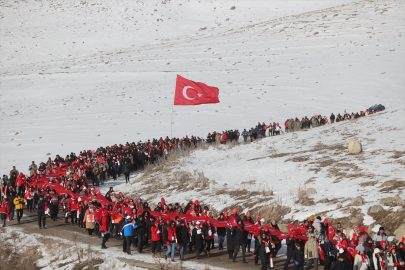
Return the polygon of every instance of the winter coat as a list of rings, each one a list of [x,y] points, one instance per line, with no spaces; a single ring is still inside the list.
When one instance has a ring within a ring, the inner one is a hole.
[[[111,221],[110,216],[107,210],[106,209],[102,209],[101,213],[100,226],[100,231],[106,232],[109,231],[110,223]]]
[[[317,234],[321,233],[322,226],[321,225],[321,221],[319,219],[315,219],[312,226],[314,227],[317,232]]]
[[[138,217],[138,219],[136,219],[137,230],[137,234],[145,234],[146,232],[146,222],[142,219],[141,221]]]
[[[305,245],[304,253],[307,257],[309,259],[318,259],[319,257],[319,252],[318,248],[312,248],[312,244],[311,241],[313,240],[308,239],[308,240]],[[314,240],[315,242],[315,246],[316,244],[316,240]]]
[[[287,252],[287,254],[292,254],[296,248],[295,244],[296,246],[296,244],[294,240],[291,240],[290,236],[286,238]]]
[[[258,242],[255,248],[254,254],[258,255],[260,258],[262,262],[267,260],[267,259],[272,252],[271,244],[267,239],[265,240],[269,249],[269,252],[266,251],[265,242],[264,244],[260,237],[258,237],[257,242]]]
[[[232,230],[228,227],[226,228],[227,242],[227,250],[232,250],[232,252],[235,248],[234,241],[234,235],[232,234]]]
[[[132,222],[126,219],[124,219],[122,223],[121,227],[119,231],[119,233],[122,233],[124,237],[129,237],[133,236],[133,230],[137,228],[138,227],[137,225],[133,225]]]
[[[376,246],[379,246],[381,241],[385,241],[386,242],[388,241],[388,237],[387,237],[386,233],[380,234],[382,235],[378,234],[381,232],[379,232],[374,236],[373,241]]]
[[[398,263],[402,262],[402,260],[397,252],[395,255],[394,255],[390,253],[386,256],[386,260],[387,270],[394,270],[394,263]]]
[[[37,206],[38,212],[37,210],[38,214],[44,214],[45,212],[45,201],[41,200],[43,201],[39,201]]]
[[[84,221],[86,225],[86,229],[94,229],[95,227],[95,214],[93,208],[89,208],[85,213],[84,217]]]
[[[37,171],[37,166],[36,164],[32,164],[29,166],[30,176],[31,178]]]
[[[211,225],[209,227],[208,224],[204,224],[203,226],[204,230],[205,233],[206,231],[205,239],[207,240],[211,240],[215,238],[215,231],[216,233],[215,227]],[[211,231],[211,236],[209,235],[210,233],[209,231]]]
[[[158,241],[162,240],[162,230],[160,226],[152,226],[151,229],[151,240],[154,241]]]
[[[173,227],[169,226],[167,228],[167,234],[168,242],[173,243],[177,243],[177,239],[176,226]]]
[[[197,228],[195,227],[192,232],[192,243],[195,248],[196,249],[200,249],[200,250],[204,248],[204,238],[203,233],[199,233],[197,232]],[[202,232],[202,228],[200,228],[201,230]]]
[[[123,173],[126,174],[130,173],[131,166],[128,162],[127,164],[124,164],[123,167]]]
[[[9,204],[10,208],[14,208],[14,199],[16,198],[15,193],[15,192],[8,192],[7,195],[7,203]],[[11,193],[11,195],[9,194]]]
[[[332,266],[331,270],[348,270],[350,269],[346,264],[344,261],[340,261],[338,259],[337,262],[336,260]]]
[[[246,239],[246,235],[247,235],[245,230],[244,229],[244,225],[243,223],[238,227],[236,226],[232,228],[232,233],[234,236],[234,244],[236,245],[240,245],[244,244]],[[240,226],[240,230],[239,228]]]
[[[26,202],[24,199],[25,198],[16,198],[13,200],[14,206],[15,204],[15,209],[23,209],[23,207]]]
[[[190,237],[188,231],[188,230],[185,225],[183,226],[177,226],[176,232],[177,236],[177,241],[179,244],[182,243],[187,244],[189,241]]]
[[[364,267],[362,257],[360,254],[356,254],[354,261],[353,268],[353,270],[367,270]],[[366,254],[367,260],[367,269],[369,269],[370,263],[370,261]]]
[[[301,130],[302,125],[300,121],[295,121],[294,124],[294,131],[298,131]]]
[[[292,259],[295,266],[295,261],[296,261],[301,265],[303,266],[304,264],[305,259],[304,258],[304,253],[302,249],[298,250],[297,248],[293,251],[292,255]]]
[[[68,203],[68,211],[77,211],[79,208],[79,204],[77,200],[78,199],[75,199],[71,198]]]

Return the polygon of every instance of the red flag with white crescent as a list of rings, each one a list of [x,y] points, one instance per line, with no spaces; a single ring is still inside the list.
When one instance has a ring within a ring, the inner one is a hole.
[[[328,236],[330,240],[332,240],[336,233],[336,231],[334,227],[329,223],[328,226],[329,224],[328,229]]]
[[[175,92],[174,105],[195,105],[213,103],[219,103],[218,94],[219,96],[219,89],[215,87],[207,86],[206,84],[189,80],[184,78],[177,74],[176,87]]]
[[[98,156],[96,160],[98,163],[104,163],[104,158],[102,156]]]

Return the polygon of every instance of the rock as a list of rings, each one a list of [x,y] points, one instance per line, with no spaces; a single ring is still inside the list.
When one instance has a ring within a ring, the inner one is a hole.
[[[370,208],[370,213],[377,213],[382,211],[385,209],[380,205],[375,205]]]
[[[357,217],[352,217],[354,218],[350,219],[350,223],[355,224],[360,224],[361,223],[361,219],[360,219]]]
[[[405,223],[402,224],[394,231],[395,239],[400,240],[405,236]]]
[[[330,201],[326,198],[322,200],[321,199],[320,203],[327,203]]]
[[[298,198],[302,198],[306,195],[306,191],[305,190],[301,190],[300,192],[299,190],[298,197]]]
[[[348,147],[349,153],[353,154],[357,154],[361,152],[362,152],[362,146],[359,142],[355,140],[351,140]]]
[[[333,201],[329,201],[327,204],[327,206],[333,205],[335,203]]]
[[[208,186],[209,182],[208,181],[204,181],[204,180],[199,183],[199,188],[204,188]]]
[[[398,210],[397,208],[397,213],[400,213],[405,212],[405,209],[403,208],[399,208]]]
[[[197,186],[197,182],[193,181],[189,183],[189,188],[193,189]]]
[[[405,200],[399,197],[398,193],[397,195],[394,196],[396,197],[394,197],[396,201],[396,205],[399,206],[404,206],[405,204]]]
[[[209,184],[210,182],[210,186],[212,186],[218,184],[215,180],[210,180]]]
[[[360,206],[364,204],[364,199],[360,196],[353,198],[351,201],[350,205],[355,206]]]
[[[229,9],[231,10],[235,10],[235,6],[233,6]]]
[[[342,204],[338,203],[337,206],[337,208],[341,208],[342,206]]]
[[[307,195],[316,194],[317,192],[314,188],[310,188],[306,190],[306,193]]]
[[[270,196],[274,195],[272,190],[265,192],[265,196]]]

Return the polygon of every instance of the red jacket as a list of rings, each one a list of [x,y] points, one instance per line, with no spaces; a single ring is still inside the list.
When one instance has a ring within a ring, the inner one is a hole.
[[[228,138],[226,134],[224,133],[222,136],[222,142],[225,142],[227,139]]]
[[[101,209],[97,209],[94,211],[95,215],[95,219],[96,223],[99,223],[100,222],[102,209],[100,208]]]
[[[110,216],[107,210],[106,209],[102,209],[101,214],[101,218],[100,231],[107,232],[109,229],[110,220]]]
[[[162,234],[160,226],[152,226],[151,229],[152,236],[151,239],[153,241],[159,241],[161,240],[161,236]]]
[[[171,242],[176,242],[177,244],[177,237],[176,230],[176,226],[172,228],[173,227],[169,226],[167,228],[167,233],[168,241]]]
[[[3,202],[1,205],[0,212],[1,214],[5,214],[8,215],[10,209],[8,204],[7,202]]]
[[[77,200],[78,199],[75,199],[71,198],[68,203],[68,211],[77,211],[79,206],[79,204]]]

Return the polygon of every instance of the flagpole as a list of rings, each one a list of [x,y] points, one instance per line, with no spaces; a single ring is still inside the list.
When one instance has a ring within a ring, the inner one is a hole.
[[[174,100],[175,98],[176,84],[175,87],[173,95],[172,111],[171,116],[171,135],[170,139],[174,138],[173,137],[172,132],[173,118],[173,114]]]

